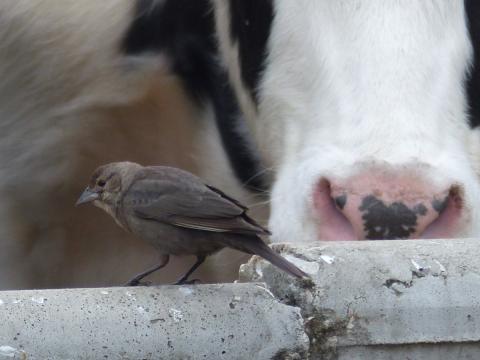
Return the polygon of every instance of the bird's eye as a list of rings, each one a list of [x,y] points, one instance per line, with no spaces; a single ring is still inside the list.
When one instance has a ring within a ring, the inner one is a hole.
[[[106,181],[104,180],[98,180],[97,185],[101,187],[104,187],[106,185]]]

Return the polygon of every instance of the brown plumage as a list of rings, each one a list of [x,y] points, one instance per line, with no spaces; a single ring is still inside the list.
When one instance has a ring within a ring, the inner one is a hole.
[[[138,275],[129,282],[130,286],[138,284],[142,278],[163,267],[168,263],[169,255],[197,255],[197,263],[176,283],[185,283],[190,275],[208,256],[225,247],[229,247],[251,254],[259,255],[281,269],[297,277],[306,277],[305,273],[273,251],[261,240],[260,235],[270,235],[269,231],[260,225],[247,215],[247,207],[215,188],[205,184],[201,179],[188,172],[176,168],[160,166],[144,167],[138,164],[129,162],[118,162],[101,166],[95,171],[87,188],[80,197],[76,204],[92,202],[110,214],[121,227],[148,242],[159,251],[161,258],[160,264]]]

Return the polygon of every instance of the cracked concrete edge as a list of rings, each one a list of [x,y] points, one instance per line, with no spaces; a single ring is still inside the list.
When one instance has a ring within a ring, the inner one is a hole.
[[[329,242],[293,245],[277,244],[272,247],[312,276],[311,282],[291,278],[260,258],[254,257],[240,269],[240,281],[262,281],[275,296],[285,303],[301,307],[306,331],[310,338],[310,357],[325,359],[350,359],[352,349],[360,351],[358,359],[375,359],[374,349],[395,353],[401,358],[399,348],[420,349],[419,359],[439,359],[434,355],[438,345],[448,349],[463,348],[460,358],[456,352],[455,358],[468,359],[469,348],[480,353],[480,239],[455,239],[445,240],[351,242]],[[441,354],[450,354],[445,350]]]
[[[0,358],[37,359],[168,359],[172,358],[191,359],[305,359],[309,344],[299,308],[286,305],[280,302],[261,284],[246,284],[237,284],[119,288],[7,291],[0,293]]]

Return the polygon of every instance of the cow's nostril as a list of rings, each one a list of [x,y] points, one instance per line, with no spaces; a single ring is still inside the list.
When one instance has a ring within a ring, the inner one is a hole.
[[[447,238],[453,236],[458,227],[459,219],[461,218],[463,207],[463,189],[458,185],[452,185],[447,195],[442,200],[438,199],[434,199],[432,202],[432,207],[439,215],[425,230],[421,235],[422,238]]]
[[[320,230],[319,235],[319,240],[356,240],[357,238],[350,222],[341,211],[346,205],[348,201],[347,195],[343,194],[336,196],[332,196],[330,182],[326,179],[321,179],[321,180],[315,190],[313,198],[317,222]]]
[[[336,206],[341,210],[343,210],[344,206],[346,205],[347,197],[345,194],[344,195],[340,195],[335,197],[334,200]]]
[[[374,187],[357,188],[346,185],[341,186],[323,178],[317,186],[314,197],[314,202],[318,219],[320,240],[350,240],[354,239],[363,240],[425,238],[449,237],[454,233],[456,224],[461,215],[462,201],[462,194],[459,186],[453,186],[447,190],[433,193],[423,182],[408,182],[404,180],[398,183],[394,181],[386,182],[377,182]]]

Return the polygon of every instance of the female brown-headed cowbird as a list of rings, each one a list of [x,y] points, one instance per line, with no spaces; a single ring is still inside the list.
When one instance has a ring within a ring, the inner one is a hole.
[[[258,224],[246,214],[247,208],[217,189],[206,184],[199,178],[188,172],[176,168],[161,166],[150,166],[146,167],[130,162],[115,162],[100,167],[95,170],[88,186],[77,201],[76,205],[91,202],[111,215],[121,227],[149,243],[160,252],[161,259],[158,265],[138,275],[129,281],[128,285],[138,285],[144,277],[162,268],[168,263],[169,255],[197,255],[197,262],[178,280],[177,284],[186,283],[189,276],[202,264],[206,257],[225,247],[236,249],[246,253],[259,255],[286,272],[297,277],[307,277],[305,273],[276,253],[262,241],[259,235],[270,235],[269,231]]]

